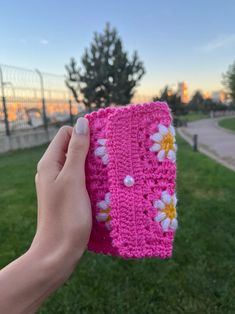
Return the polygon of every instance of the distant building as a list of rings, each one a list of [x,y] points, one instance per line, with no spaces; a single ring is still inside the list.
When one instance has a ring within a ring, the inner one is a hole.
[[[204,91],[202,94],[204,99],[211,99],[212,95],[211,97],[211,91]]]
[[[226,98],[226,95],[224,91],[222,90],[218,91],[213,91],[211,95],[211,99],[215,102],[220,103],[224,103]]]
[[[169,97],[173,95],[173,88],[172,87],[168,87],[167,92],[167,96]]]
[[[188,87],[187,83],[184,80],[182,83],[181,81],[178,85],[178,93],[181,99],[181,102],[185,104],[187,104],[189,102]]]

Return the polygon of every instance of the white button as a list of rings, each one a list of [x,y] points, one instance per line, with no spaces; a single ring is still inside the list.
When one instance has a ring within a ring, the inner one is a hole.
[[[135,181],[133,177],[129,175],[127,175],[124,179],[124,185],[128,187],[130,187],[134,185]]]

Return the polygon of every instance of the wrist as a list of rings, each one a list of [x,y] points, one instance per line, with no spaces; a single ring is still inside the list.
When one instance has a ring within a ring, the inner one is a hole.
[[[27,254],[31,256],[33,260],[37,260],[42,271],[46,278],[54,278],[61,281],[65,281],[70,275],[73,271],[80,259],[84,251],[79,251],[72,247],[71,243],[65,241],[55,244],[49,243],[49,241],[45,241],[45,238],[41,239],[36,235],[30,248],[27,253]]]
[[[51,253],[45,253],[34,241],[34,243],[27,252],[1,270],[0,279],[0,313],[34,313],[47,297],[64,283],[68,278],[72,272],[76,264],[75,261],[71,262],[71,258],[68,262],[62,257],[68,253],[62,253],[64,250],[56,251],[51,251]]]

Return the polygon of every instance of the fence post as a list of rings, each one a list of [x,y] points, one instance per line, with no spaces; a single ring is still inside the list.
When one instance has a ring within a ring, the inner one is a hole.
[[[198,149],[198,136],[199,135],[195,134],[193,136],[193,151],[195,151],[195,153]]]
[[[10,136],[10,132],[9,125],[8,117],[7,106],[6,99],[4,91],[4,87],[3,74],[1,66],[0,67],[0,81],[2,97],[2,102],[4,114],[5,130],[7,136]]]
[[[44,92],[44,83],[42,73],[37,69],[35,69],[35,71],[38,75],[40,79],[41,96],[42,102],[43,119],[44,127],[45,131],[49,130],[48,129],[48,124],[46,112],[46,104]]]
[[[70,124],[72,127],[74,122],[73,119],[72,106],[72,102],[70,98],[69,100],[69,110],[70,120]]]

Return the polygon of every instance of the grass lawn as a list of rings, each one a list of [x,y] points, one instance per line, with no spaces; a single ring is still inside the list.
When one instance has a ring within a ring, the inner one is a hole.
[[[176,235],[173,259],[162,261],[157,259],[135,260],[124,261],[120,259],[95,254],[87,252],[69,281],[51,297],[38,313],[58,314],[89,313],[119,313],[148,313],[235,313],[235,212],[234,208],[235,200],[234,188],[235,184],[235,174],[199,153],[195,153],[183,140],[178,138],[179,149],[178,156],[178,196],[179,200],[178,209],[180,226]],[[2,267],[25,251],[29,246],[34,233],[36,222],[36,201],[34,187],[34,178],[36,163],[46,146],[18,152],[8,153],[0,157],[0,266]]]
[[[191,112],[185,116],[188,122],[191,122],[203,119],[209,118],[209,114],[206,114],[202,112]]]
[[[224,119],[223,119],[219,121],[219,126],[220,126],[227,129],[234,131],[235,131],[235,117],[232,118]]]
[[[209,118],[209,114],[206,114],[202,112],[191,112],[185,115],[179,116],[180,119],[185,120],[188,122],[191,122],[203,119]]]

